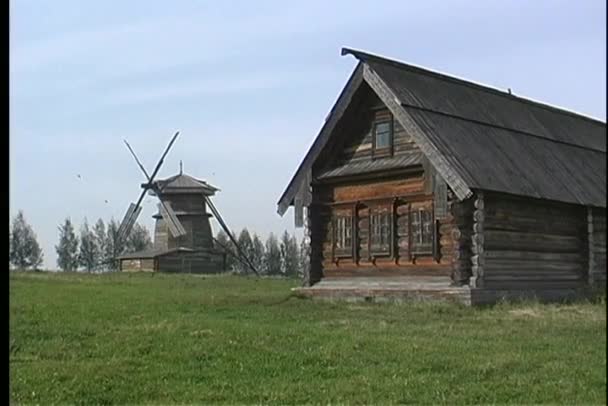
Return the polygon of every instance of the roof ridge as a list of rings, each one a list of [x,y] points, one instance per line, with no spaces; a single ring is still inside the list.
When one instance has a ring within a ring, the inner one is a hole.
[[[345,55],[350,54],[361,60],[367,58],[376,60],[386,64],[393,65],[413,72],[436,77],[439,79],[474,88],[509,99],[514,99],[521,102],[529,104],[551,111],[572,116],[590,121],[599,124],[606,125],[606,122],[594,117],[561,107],[519,96],[506,92],[500,89],[489,85],[483,84],[467,79],[458,77],[419,66],[377,55],[348,48],[342,48],[341,55]]]

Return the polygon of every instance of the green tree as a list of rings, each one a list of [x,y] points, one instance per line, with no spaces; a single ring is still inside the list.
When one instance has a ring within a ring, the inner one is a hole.
[[[262,274],[266,273],[264,268],[265,256],[265,249],[264,244],[261,240],[258,235],[254,233],[252,241],[252,249],[251,260],[254,266],[259,273]]]
[[[266,241],[265,246],[265,257],[264,266],[266,274],[275,276],[277,275],[281,275],[281,253],[277,239],[272,232],[270,233]]]
[[[23,212],[19,211],[17,215],[13,220],[11,229],[9,232],[9,264],[18,269],[38,269],[43,261],[43,253],[37,241],[36,235],[31,226],[26,221]]]
[[[224,252],[226,261],[225,265],[226,267],[226,271],[234,271],[236,264],[236,260],[234,256],[235,254],[233,245],[227,234],[224,230],[219,230],[216,236],[216,243],[214,244],[218,250]]]
[[[78,267],[78,240],[75,234],[73,225],[69,217],[67,217],[63,225],[59,227],[59,244],[55,246],[58,257],[57,259],[57,263],[60,269],[64,271],[75,271]]]
[[[250,260],[253,249],[253,243],[250,235],[247,228],[243,228],[239,234],[237,241],[240,248],[240,252],[244,255]],[[240,273],[247,273],[251,272],[245,258],[242,258],[237,264],[237,271]]]
[[[120,241],[118,241],[118,233],[119,225],[113,218],[108,222],[107,227],[105,243],[105,249],[103,257],[103,261],[106,265],[108,269],[113,271],[118,269],[118,263],[116,259],[123,251],[124,244]]]
[[[98,254],[98,261],[97,268],[102,270],[107,268],[105,263],[106,243],[107,236],[104,222],[100,217],[93,228],[94,239]]]
[[[87,219],[85,218],[83,225],[81,227],[80,236],[79,253],[78,257],[79,263],[87,272],[91,272],[99,263],[101,256],[96,243],[96,236],[89,228]]]
[[[152,241],[148,229],[138,223],[135,223],[125,242],[125,251],[130,253],[135,252],[146,250],[152,248]]]
[[[281,238],[280,248],[281,256],[281,260],[282,272],[285,276],[292,277],[296,277],[298,271],[299,261],[299,253],[297,241],[295,236],[290,236],[286,229]]]

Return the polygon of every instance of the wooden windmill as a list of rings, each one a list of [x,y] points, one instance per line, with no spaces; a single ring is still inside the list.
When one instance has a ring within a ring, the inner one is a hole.
[[[127,141],[124,142],[147,179],[141,186],[142,191],[136,203],[131,203],[120,225],[117,235],[118,246],[123,246],[142,209],[141,203],[146,193],[158,198],[159,212],[153,216],[156,220],[153,249],[144,251],[119,255],[116,259],[119,260],[121,270],[139,270],[203,273],[220,272],[223,268],[222,264],[225,258],[226,247],[217,248],[214,244],[214,239],[208,219],[213,216],[227,234],[236,248],[235,256],[257,275],[258,273],[247,256],[243,252],[210,198],[218,189],[203,181],[183,173],[180,162],[180,174],[159,181],[155,179],[168,153],[180,133],[176,131],[152,173],[148,173]],[[211,214],[207,213],[206,208],[211,209]]]

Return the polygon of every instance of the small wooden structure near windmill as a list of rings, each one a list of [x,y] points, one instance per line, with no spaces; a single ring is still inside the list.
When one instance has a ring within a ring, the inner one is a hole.
[[[136,203],[131,203],[119,228],[116,239],[118,246],[123,246],[141,210],[141,203],[146,193],[159,198],[159,212],[153,216],[156,220],[153,249],[119,255],[112,259],[118,261],[120,271],[154,271],[200,273],[217,273],[225,270],[226,255],[233,255],[257,275],[257,271],[240,247],[217,209],[210,199],[218,189],[202,180],[184,174],[180,162],[180,173],[163,180],[154,180],[168,152],[178,136],[178,131],[171,140],[151,175],[148,174],[129,144],[125,143],[147,179],[146,183],[141,184],[142,191]],[[209,219],[213,216],[231,240],[236,252],[227,249],[214,240]],[[207,208],[211,209],[211,214],[207,213]]]

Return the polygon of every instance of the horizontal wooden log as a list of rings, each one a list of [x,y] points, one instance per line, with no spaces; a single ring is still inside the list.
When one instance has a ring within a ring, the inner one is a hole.
[[[568,223],[556,221],[550,221],[541,217],[533,219],[511,218],[513,219],[497,219],[486,215],[484,222],[485,230],[498,230],[513,231],[528,232],[547,233],[559,235],[577,235],[584,232],[584,223],[580,220],[573,223]]]
[[[499,196],[492,196],[486,193],[485,200],[485,210],[490,214],[503,213],[507,215],[511,213],[527,214],[531,216],[544,215],[552,215],[565,218],[570,217],[576,217],[585,214],[585,208],[579,206],[575,206],[558,203],[553,203],[546,201],[535,201],[531,199],[521,199],[508,197],[503,195]]]
[[[522,282],[527,281],[548,281],[546,282],[579,280],[584,279],[584,275],[575,273],[553,273],[549,274],[545,273],[514,273],[510,274],[506,273],[494,273],[486,271],[484,277],[486,281],[518,281]]]
[[[485,251],[494,249],[496,250],[505,249],[514,251],[519,250],[546,252],[575,252],[580,250],[584,245],[583,239],[575,236],[562,236],[546,234],[528,233],[515,232],[491,230],[484,231],[485,242]]]
[[[498,261],[485,259],[484,269],[488,272],[496,271],[497,272],[517,272],[521,273],[532,272],[549,272],[547,273],[562,271],[585,273],[586,264],[582,263],[574,263],[542,262],[531,263],[527,261]]]
[[[401,204],[396,207],[396,213],[400,216],[407,216],[407,215],[409,212],[409,206],[406,204]]]
[[[535,252],[527,251],[494,250],[486,249],[485,256],[487,260],[497,259],[500,260],[511,260],[534,261],[548,261],[571,262],[578,262],[583,260],[583,256],[580,252],[572,253]]]
[[[363,217],[368,217],[369,215],[369,209],[367,208],[363,208],[358,210],[358,217],[362,218]]]
[[[337,202],[344,201],[352,201],[374,199],[385,197],[389,199],[395,196],[404,195],[415,193],[419,193],[423,191],[423,181],[422,177],[409,177],[409,178],[370,183],[360,183],[352,185],[336,186],[332,187],[333,201]]]
[[[451,234],[451,232],[455,227],[454,225],[450,223],[451,224],[440,224],[440,225],[438,229],[441,235],[442,234],[446,234],[444,235]]]
[[[586,284],[584,280],[550,281],[516,281],[494,280],[490,280],[484,279],[484,289],[505,289],[503,290],[512,289],[526,290],[547,289],[577,289],[584,288]]]

